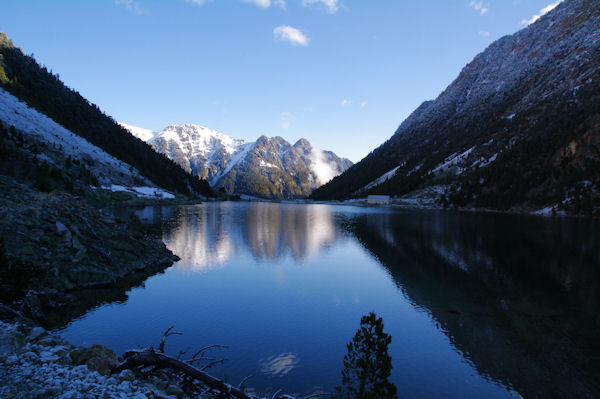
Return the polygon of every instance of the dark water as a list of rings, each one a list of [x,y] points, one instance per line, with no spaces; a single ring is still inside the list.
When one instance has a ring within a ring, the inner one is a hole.
[[[162,225],[166,244],[183,259],[163,273],[150,278],[109,304],[105,303],[57,330],[73,343],[104,343],[120,352],[140,346],[157,346],[163,332],[172,324],[185,335],[170,337],[165,349],[174,356],[184,349],[224,343],[230,347],[212,354],[231,359],[211,371],[235,384],[251,373],[248,385],[265,396],[280,388],[291,394],[306,394],[319,387],[331,392],[340,382],[346,346],[358,327],[361,316],[373,310],[384,319],[385,331],[391,335],[392,377],[401,398],[495,398],[600,397],[600,226],[597,221],[488,214],[408,211],[340,206],[256,203],[212,203],[174,208],[148,208],[136,212],[145,222]]]

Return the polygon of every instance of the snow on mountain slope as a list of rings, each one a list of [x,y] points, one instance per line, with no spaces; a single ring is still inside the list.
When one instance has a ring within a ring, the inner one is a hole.
[[[382,183],[393,177],[401,166],[398,166],[385,173],[381,176],[367,184],[367,185],[360,189],[355,192],[357,194],[361,192],[365,191]]]
[[[133,167],[115,158],[81,137],[71,132],[55,122],[50,118],[36,110],[31,108],[0,87],[0,121],[7,126],[13,126],[24,134],[33,136],[37,139],[48,144],[61,152],[64,158],[68,157],[85,162],[88,168],[96,177],[102,186],[121,185],[131,187],[141,184],[152,190],[159,190]],[[38,157],[50,163],[56,163],[42,152]],[[167,196],[172,195],[165,192],[161,194]],[[62,164],[56,166],[63,167]]]
[[[183,149],[185,154],[190,158],[200,155],[210,156],[219,146],[229,154],[233,153],[242,145],[246,142],[242,140],[237,140],[219,132],[202,126],[190,124],[172,125],[157,133],[155,138],[151,141],[162,139],[175,142]]]
[[[205,179],[214,187],[223,187],[228,192],[274,198],[292,198],[308,195],[315,188],[326,183],[352,165],[350,161],[339,157],[330,151],[323,151],[313,146],[306,139],[300,139],[293,146],[281,137],[270,138],[262,136],[254,142],[234,139],[217,131],[202,126],[190,124],[171,125],[156,134],[147,141],[156,151],[165,155],[177,163],[190,173]],[[129,125],[121,124],[135,134]]]
[[[146,142],[150,140],[155,137],[155,133],[151,130],[134,126],[120,122],[118,122],[119,125],[126,129],[134,136]]]
[[[245,160],[246,156],[255,148],[255,143],[245,143],[238,148],[238,150],[231,157],[229,161],[226,165],[224,169],[215,174],[209,181],[212,186],[215,186],[222,177],[226,175],[236,166]]]
[[[394,135],[348,171],[312,193],[314,199],[320,200],[349,198],[359,193],[401,196],[430,187],[448,185],[448,191],[437,196],[439,203],[445,205],[519,210],[553,205],[579,212],[600,213],[600,181],[598,177],[600,131],[597,126],[600,104],[600,10],[598,0],[565,0],[534,23],[512,35],[502,37],[476,56],[435,100],[425,102],[400,124]],[[402,164],[391,177],[382,181],[377,178]],[[378,182],[365,192],[364,188],[374,181]],[[588,188],[587,181],[594,183]]]

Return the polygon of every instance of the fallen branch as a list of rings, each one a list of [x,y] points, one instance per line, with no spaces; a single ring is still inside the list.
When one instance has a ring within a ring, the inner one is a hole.
[[[224,358],[222,359],[218,359],[211,362],[201,368],[202,371],[206,370],[218,364],[224,363],[225,362],[230,359]]]
[[[126,369],[134,369],[140,367],[155,366],[159,368],[167,368],[181,373],[200,382],[209,388],[234,397],[242,399],[257,399],[252,396],[247,394],[242,390],[236,387],[230,385],[186,363],[161,353],[155,352],[153,348],[137,351],[129,351],[124,354],[124,362],[119,365],[115,370],[116,373]],[[285,398],[285,396],[279,396],[278,398]]]
[[[173,325],[166,330],[156,351],[152,348],[127,351],[123,356],[124,361],[113,370],[113,373],[117,373],[126,369],[141,371],[146,370],[154,371],[160,369],[168,369],[175,373],[182,374],[182,378],[186,386],[191,387],[198,392],[202,390],[193,382],[198,381],[205,388],[203,392],[216,391],[228,398],[232,397],[240,399],[257,399],[257,398],[245,392],[244,384],[252,375],[244,378],[237,388],[205,372],[204,370],[215,365],[225,361],[228,359],[220,359],[208,358],[203,356],[204,352],[210,349],[217,348],[228,348],[224,345],[212,345],[202,348],[195,352],[191,359],[185,360],[180,360],[180,357],[187,351],[180,351],[178,357],[176,358],[164,354],[164,346],[167,338],[172,335],[182,335],[182,332],[172,331],[174,327]],[[279,390],[273,395],[272,399],[295,399],[291,396],[284,394]],[[206,361],[211,360],[213,361],[201,368],[194,367],[194,363],[198,363],[203,360]]]
[[[166,338],[172,335],[182,335],[182,333],[177,331],[171,331],[174,327],[175,326],[171,326],[164,332],[163,336],[159,345],[158,351],[161,353],[164,353],[164,348],[166,340]]]

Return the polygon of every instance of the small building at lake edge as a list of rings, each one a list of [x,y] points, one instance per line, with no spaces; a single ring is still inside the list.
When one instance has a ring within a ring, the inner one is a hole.
[[[391,203],[391,197],[386,195],[369,195],[367,198],[367,202],[368,204],[381,205],[390,205]]]

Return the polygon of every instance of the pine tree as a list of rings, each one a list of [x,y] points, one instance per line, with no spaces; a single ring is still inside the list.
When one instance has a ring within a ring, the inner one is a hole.
[[[397,387],[388,380],[392,369],[391,358],[388,353],[388,347],[391,342],[391,336],[383,332],[383,318],[377,318],[373,311],[361,318],[361,325],[351,342],[347,344],[348,352],[344,358],[344,368],[342,372],[342,386],[337,388],[340,397],[356,399],[388,399],[397,398]]]

